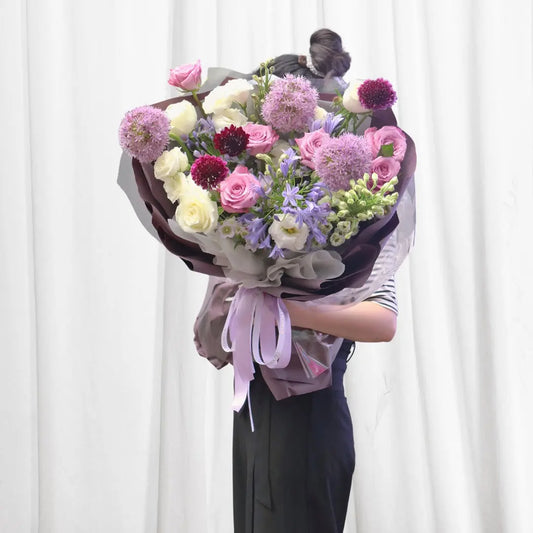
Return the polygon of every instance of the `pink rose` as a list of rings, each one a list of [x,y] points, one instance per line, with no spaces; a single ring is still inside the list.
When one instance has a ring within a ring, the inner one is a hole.
[[[309,133],[305,133],[303,137],[296,139],[296,142],[299,148],[303,164],[314,170],[315,166],[313,159],[315,152],[326,142],[330,139],[330,135],[321,128]]]
[[[280,138],[271,126],[252,123],[249,123],[243,126],[244,131],[249,135],[247,150],[250,155],[254,156],[260,153],[267,153],[271,151],[275,143]]]
[[[377,186],[380,188],[386,183],[392,179],[392,178],[397,176],[400,169],[400,162],[393,157],[386,157],[380,156],[372,161],[371,166],[371,173],[376,173],[378,176]]]
[[[256,203],[260,193],[261,186],[258,180],[250,173],[246,167],[240,165],[219,185],[220,199],[220,203],[225,211],[231,213],[243,213]]]
[[[365,130],[364,136],[370,146],[373,158],[377,157],[383,145],[393,144],[393,158],[401,162],[405,156],[406,148],[406,137],[402,130],[394,126],[384,126],[379,129],[372,127]]]
[[[182,65],[170,70],[170,73],[168,81],[169,84],[183,90],[188,91],[196,90],[202,85],[201,76],[201,64],[199,59],[196,63]]]

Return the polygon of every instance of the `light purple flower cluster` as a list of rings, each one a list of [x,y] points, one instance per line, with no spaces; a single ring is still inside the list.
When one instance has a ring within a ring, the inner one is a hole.
[[[285,182],[281,195],[283,199],[278,205],[274,206],[274,211],[279,214],[289,214],[293,216],[299,226],[306,225],[310,231],[306,243],[305,250],[309,251],[314,248],[326,246],[327,240],[327,232],[322,229],[328,225],[328,216],[331,211],[330,207],[327,203],[319,204],[319,200],[324,196],[325,192],[324,184],[319,182],[312,184],[306,183],[295,185]],[[254,211],[239,216],[239,222],[244,228],[243,236],[247,247],[253,251],[264,249],[269,250],[268,258],[284,257],[284,251],[276,245],[268,231],[272,221],[269,217],[263,216],[263,212]],[[269,197],[275,196],[270,189],[265,194]],[[272,182],[272,186],[279,188],[283,184]]]
[[[289,74],[284,77],[273,82],[268,93],[265,98],[262,108],[262,115],[265,121],[281,133],[288,133],[294,131],[301,132],[307,130],[309,123],[314,119],[314,114],[318,99],[318,94],[316,90],[307,79]]]
[[[363,177],[364,173],[369,172],[372,159],[372,154],[367,142],[364,137],[349,133],[346,133],[337,138],[332,138],[315,151],[314,162],[316,166],[316,171],[321,180],[333,191],[343,189],[350,190],[350,180],[357,180]]]
[[[155,160],[162,154],[169,140],[170,122],[168,118],[164,112],[156,108],[149,106],[141,106],[127,112],[120,124],[119,131],[119,141],[122,148],[128,153],[142,162],[147,163]]]

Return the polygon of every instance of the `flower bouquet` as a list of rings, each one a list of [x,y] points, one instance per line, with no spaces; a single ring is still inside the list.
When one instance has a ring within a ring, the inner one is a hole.
[[[260,74],[249,79],[227,72],[212,76],[202,87],[200,62],[171,70],[169,83],[185,93],[177,98],[128,111],[119,128],[120,143],[132,162],[139,195],[151,215],[151,224],[167,249],[182,258],[192,270],[230,279],[238,285],[223,327],[221,344],[226,352],[232,352],[235,375],[235,410],[244,405],[255,362],[280,372],[290,363],[292,338],[289,317],[281,297],[312,299],[328,296],[338,302],[363,300],[394,272],[409,249],[413,226],[412,182],[416,158],[412,140],[398,127],[390,109],[397,97],[390,83],[382,79],[351,83],[342,95],[320,95],[307,79],[290,75],[275,79],[267,62],[261,66]],[[324,368],[307,358],[300,342],[295,347],[306,374],[316,377]],[[350,297],[341,297],[349,287]]]

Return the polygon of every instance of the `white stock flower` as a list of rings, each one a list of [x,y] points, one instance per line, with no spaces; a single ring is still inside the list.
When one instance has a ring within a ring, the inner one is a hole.
[[[368,111],[368,109],[364,108],[361,104],[359,100],[358,93],[358,87],[362,84],[364,80],[355,80],[349,84],[343,95],[343,106],[349,111],[353,113],[363,113]]]
[[[175,219],[183,231],[190,233],[208,233],[216,228],[218,220],[218,212],[217,203],[211,199],[208,191],[200,187],[188,179],[180,194],[180,202],[176,210]]]
[[[169,105],[166,109],[166,113],[170,121],[171,126],[170,133],[178,136],[189,135],[194,128],[197,121],[197,113],[195,108],[188,100],[184,100],[177,103]]]
[[[234,108],[229,108],[220,113],[217,113],[212,116],[212,119],[216,132],[219,132],[226,127],[233,125],[237,127],[244,126],[248,121],[247,117],[239,110]]]
[[[298,225],[294,216],[290,214],[278,215],[279,221],[275,217],[268,231],[271,236],[278,247],[294,251],[302,250],[305,245],[309,232],[308,226],[304,223],[300,226]]]
[[[154,174],[157,179],[165,181],[164,180],[180,172],[186,171],[189,165],[187,155],[178,147],[176,147],[171,150],[164,151],[154,164]]]

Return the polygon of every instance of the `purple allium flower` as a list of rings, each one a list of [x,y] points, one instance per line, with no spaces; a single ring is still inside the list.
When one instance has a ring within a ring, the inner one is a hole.
[[[233,124],[223,129],[214,136],[214,144],[221,154],[226,154],[230,156],[237,156],[243,152],[247,147],[249,136],[242,127],[237,127]]]
[[[390,82],[382,78],[379,78],[375,80],[366,80],[358,87],[358,95],[360,103],[365,108],[371,110],[381,110],[390,108],[397,101],[397,96]]]
[[[119,131],[119,139],[121,147],[132,156],[145,163],[156,160],[163,152],[169,140],[170,122],[168,118],[164,112],[156,108],[149,106],[141,106],[127,112],[120,124]]]
[[[207,190],[216,188],[216,187],[221,181],[225,179],[229,172],[226,161],[218,157],[209,155],[203,155],[194,162],[191,168],[191,175],[194,182],[198,185]]]
[[[357,180],[363,177],[364,173],[369,171],[372,159],[372,154],[367,142],[364,137],[356,135],[350,133],[346,133],[337,138],[332,138],[317,150],[314,160],[316,165],[316,172],[323,182],[332,190],[349,189],[350,187],[349,183],[351,179]]]
[[[308,125],[314,118],[314,114],[318,99],[318,93],[308,80],[302,77],[287,74],[284,78],[279,79],[273,82],[269,92],[266,96],[262,108],[262,115],[265,121],[281,133],[288,133],[292,131],[302,131],[306,130]]]

